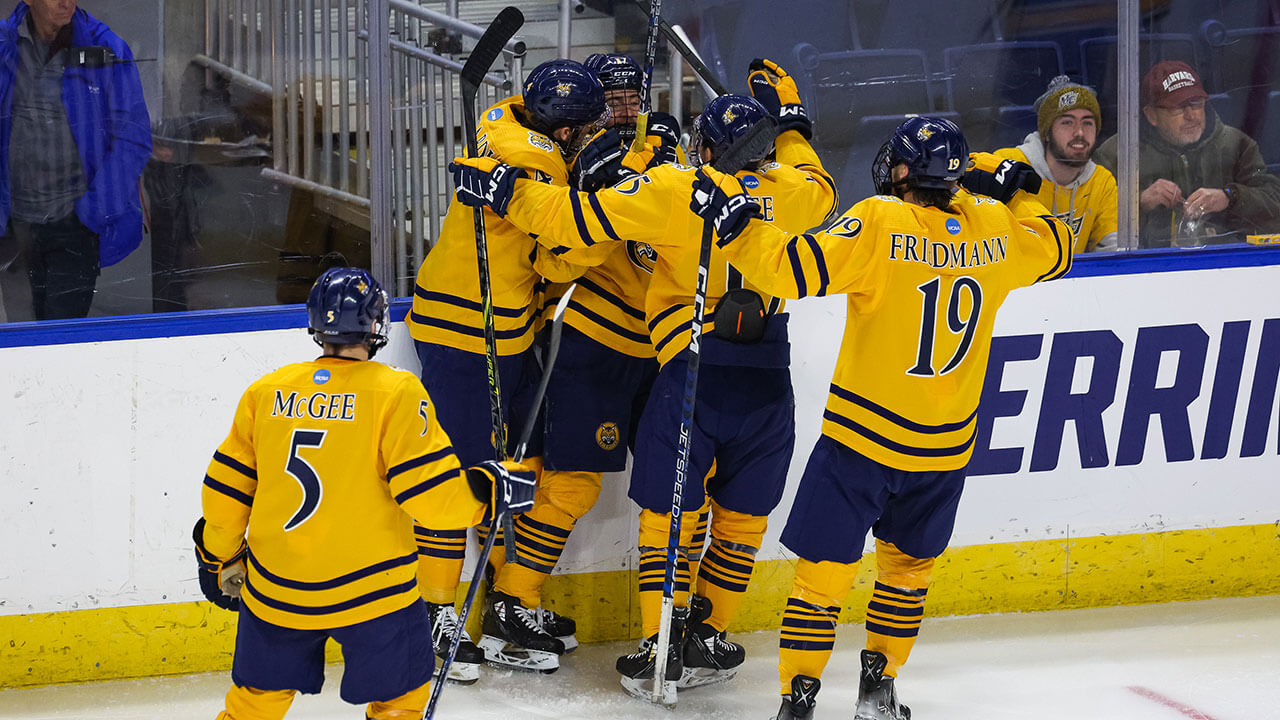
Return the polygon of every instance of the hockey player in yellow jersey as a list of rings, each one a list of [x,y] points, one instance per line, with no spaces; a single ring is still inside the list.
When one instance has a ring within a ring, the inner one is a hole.
[[[707,486],[685,487],[681,507],[689,513],[698,509],[707,495],[713,500],[712,546],[703,560],[687,638],[681,637],[682,618],[675,618],[665,681],[685,687],[728,679],[745,657],[741,646],[725,641],[725,632],[745,591],[769,514],[781,497],[794,443],[793,405],[785,315],[780,301],[746,282],[717,250],[708,265],[707,316],[698,319],[704,326],[695,424],[688,477],[704,478],[714,461],[717,474]],[[647,697],[653,674],[682,401],[703,221],[691,212],[687,201],[695,170],[667,164],[593,194],[573,192],[515,178],[491,161],[467,161],[453,166],[460,200],[504,207],[509,220],[566,246],[579,247],[627,238],[652,244],[659,255],[646,299],[647,325],[661,368],[640,423],[629,494],[641,507],[639,588],[644,642],[636,653],[618,659],[618,668],[627,691]],[[752,82],[752,91],[767,98],[770,109],[751,97],[727,95],[711,101],[693,125],[690,156],[705,164],[724,154],[755,123],[771,115],[784,119],[776,143],[777,162],[758,157],[739,176],[771,220],[798,233],[821,223],[835,209],[836,190],[808,142],[809,125],[790,78],[772,62],[760,61]],[[676,606],[685,606],[689,593],[686,554],[682,550],[678,564]],[[687,548],[694,524],[682,527],[681,548]],[[507,178],[494,184],[493,172]]]
[[[1074,253],[1116,250],[1118,200],[1116,181],[1111,172],[1091,159],[1101,121],[1101,112],[1096,96],[1090,88],[1071,82],[1067,76],[1057,76],[1050,83],[1046,92],[1036,102],[1038,130],[1027,135],[1022,145],[994,150],[995,156],[1031,164],[1043,181],[1037,197],[1048,210],[1071,227],[1075,238]]]
[[[239,613],[231,688],[219,720],[270,720],[284,717],[296,692],[318,693],[324,680],[324,645],[330,637],[342,646],[345,663],[341,691],[343,700],[367,705],[366,716],[378,720],[421,718],[427,703],[433,660],[428,615],[417,586],[413,519],[439,527],[463,529],[487,517],[527,511],[533,502],[534,473],[520,464],[488,460],[464,471],[435,415],[434,404],[414,374],[368,360],[387,340],[386,294],[365,270],[333,267],[318,278],[307,300],[308,328],[324,352],[317,360],[284,366],[253,383],[241,398],[231,431],[210,462],[202,489],[203,513],[193,532],[201,589],[211,602]]]
[[[795,234],[759,221],[737,201],[739,180],[710,170],[698,182],[692,206],[716,222],[718,241],[731,263],[766,291],[785,298],[846,294],[846,326],[823,419],[822,434],[809,459],[781,539],[799,558],[793,588],[783,613],[779,665],[783,699],[778,720],[811,718],[822,672],[833,648],[837,615],[852,585],[868,530],[876,537],[877,579],[867,613],[867,649],[863,651],[856,720],[909,720],[909,710],[898,702],[894,680],[916,640],[934,561],[949,541],[970,455],[996,310],[1012,290],[1065,275],[1071,265],[1072,232],[1034,198],[1040,182],[1028,165],[986,155],[973,156],[978,166],[965,173],[970,158],[961,130],[945,118],[911,117],[902,123],[877,155],[872,168],[878,195],[860,202],[818,234]],[[957,185],[996,198],[955,191]]]
[[[629,448],[633,446],[635,424],[658,369],[644,320],[644,300],[657,253],[645,242],[607,243],[560,256],[583,269],[565,314],[556,370],[549,378],[545,400],[544,468],[540,477],[534,508],[514,522],[518,561],[505,563],[496,574],[493,587],[500,594],[516,598],[521,606],[536,611],[545,631],[563,641],[567,651],[576,646],[574,621],[544,608],[541,590],[560,557],[576,523],[598,500],[603,473],[624,471]],[[588,56],[585,66],[601,81],[610,113],[608,124],[612,137],[634,137],[636,113],[643,72],[630,58],[615,53]],[[621,157],[623,142],[617,139],[611,153],[608,138],[600,138],[574,160],[570,181],[580,189],[594,189],[616,181],[621,168],[607,159]],[[680,129],[671,116],[656,112],[648,126],[646,152],[630,160],[642,169],[657,156],[677,157]],[[605,161],[596,162],[595,151],[604,151]],[[558,297],[557,287],[550,287],[547,294]]]
[[[488,379],[472,208],[453,202],[445,216],[440,235],[418,272],[412,308],[406,321],[421,363],[422,381],[433,396],[440,421],[452,438],[464,465],[495,456],[490,409],[475,399],[489,396]],[[540,180],[561,187],[568,182],[567,160],[608,117],[601,84],[581,63],[554,59],[531,70],[519,95],[502,100],[484,112],[477,129],[479,153],[518,165]],[[492,213],[484,213],[496,339],[501,402],[507,424],[523,421],[541,372],[531,349],[540,316],[543,275],[564,272],[566,268],[527,233]],[[565,643],[544,631],[536,608],[521,607],[515,597],[489,592],[485,603],[483,650],[465,637],[449,673],[454,681],[475,682],[482,660],[531,669],[554,670]],[[419,527],[418,532],[422,591],[438,628],[456,627],[455,602],[466,545],[466,530]],[[540,464],[541,432],[534,432],[527,456],[531,465]],[[443,657],[451,638],[442,632],[435,637],[435,651]],[[492,566],[501,567],[503,552],[495,551]],[[506,433],[511,441],[521,428]]]

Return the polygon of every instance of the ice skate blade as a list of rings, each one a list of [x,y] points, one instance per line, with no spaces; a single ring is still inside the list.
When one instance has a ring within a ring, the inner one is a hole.
[[[683,689],[706,686],[721,683],[729,680],[736,676],[737,668],[733,668],[725,670],[718,670],[711,668],[691,668],[686,666],[681,677],[676,683],[678,688]]]
[[[632,696],[647,702],[654,702],[653,691],[653,678],[632,678],[625,676],[620,676],[620,682],[625,691]],[[663,683],[662,696],[656,704],[671,709],[677,704],[677,681],[669,680]]]
[[[486,662],[503,667],[546,674],[555,673],[559,668],[559,656],[553,653],[528,649],[509,644],[501,638],[484,634],[478,644],[484,653]]]
[[[478,681],[480,673],[479,664],[471,663],[460,663],[456,661],[450,665],[448,673],[447,680],[452,683],[462,685],[471,685]],[[433,679],[438,680],[442,662],[439,658],[433,673]]]

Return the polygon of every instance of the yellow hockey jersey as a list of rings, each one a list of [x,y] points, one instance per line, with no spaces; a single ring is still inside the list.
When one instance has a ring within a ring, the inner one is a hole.
[[[418,271],[411,310],[405,321],[413,339],[483,354],[485,349],[472,208],[454,199],[448,208],[439,237]],[[532,344],[541,305],[539,291],[541,263],[550,256],[537,253],[535,239],[487,209],[483,210],[498,355],[519,355]],[[478,152],[526,170],[536,179],[564,187],[567,183],[567,169],[558,146],[548,137],[519,123],[523,108],[521,96],[513,96],[494,105],[485,112],[477,128]]]
[[[1031,164],[1043,179],[1037,198],[1051,213],[1071,227],[1075,238],[1073,252],[1079,253],[1105,249],[1115,249],[1115,236],[1118,231],[1118,200],[1116,180],[1110,171],[1092,161],[1088,162],[1077,181],[1066,187],[1053,182],[1047,165],[1043,159],[1044,147],[1037,134],[1031,134],[1023,145],[995,150],[993,154],[1001,158],[1011,159]]]
[[[959,192],[948,210],[912,205],[895,197],[877,196],[859,202],[820,233],[798,235],[757,221],[724,248],[726,256],[744,275],[773,294],[789,298],[847,294],[846,325],[824,416],[823,434],[884,465],[908,471],[951,470],[963,467],[970,457],[994,320],[998,308],[1011,290],[1064,275],[1071,266],[1072,232],[1033,198],[1014,199],[1012,206]]]
[[[333,628],[365,621],[399,610],[419,599],[413,519],[440,528],[466,528],[480,521],[487,507],[473,496],[445,431],[437,423],[434,407],[417,376],[379,363],[331,356],[279,368],[251,385],[240,400],[231,431],[210,462],[202,489],[205,546],[220,559],[232,556],[248,534],[248,579],[242,589],[241,600],[257,617],[280,626],[299,629]]]
[[[543,233],[543,239],[571,248],[594,248],[598,243],[627,240],[651,246],[658,255],[645,302],[646,326],[661,365],[688,347],[703,221],[689,207],[695,169],[677,165],[663,165],[597,193],[583,193],[522,180],[508,208],[508,219],[516,226]],[[777,161],[737,174],[749,193],[759,200],[766,217],[779,226],[798,232],[820,225],[833,211],[837,199],[836,188],[807,141],[798,132],[788,131],[777,139]],[[756,288],[731,269],[725,256],[713,246],[709,268],[704,332],[714,331],[713,309],[727,290],[737,287]],[[767,309],[781,311],[781,303],[762,291]],[[581,258],[577,251],[565,254],[570,258]]]

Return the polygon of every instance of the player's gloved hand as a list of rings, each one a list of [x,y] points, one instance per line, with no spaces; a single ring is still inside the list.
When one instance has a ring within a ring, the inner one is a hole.
[[[1008,203],[1020,189],[1033,194],[1039,191],[1042,179],[1029,164],[1008,159],[1001,160],[994,168],[985,170],[984,166],[990,166],[990,160],[995,157],[988,154],[973,153],[971,157],[971,167],[960,177],[959,185],[972,193],[991,197],[1004,203]]]
[[[719,239],[716,244],[723,246],[733,240],[745,230],[752,218],[762,219],[761,207],[755,199],[745,193],[736,177],[701,167],[696,174],[690,206],[691,210],[712,224]],[[728,193],[722,186],[730,188]]]
[[[242,544],[240,548],[230,559],[220,560],[206,549],[203,539],[203,533],[206,522],[202,516],[197,522],[193,530],[200,588],[207,599],[218,607],[237,612],[240,604],[240,591],[246,576],[246,566],[245,561],[247,546]]]
[[[655,111],[650,114],[646,132],[646,142],[653,150],[653,157],[648,163],[646,169],[662,164],[669,164],[678,162],[679,157],[677,152],[681,141],[681,130],[678,122],[674,116],[663,112]]]
[[[795,81],[786,71],[770,60],[757,58],[752,60],[749,66],[748,82],[751,95],[763,105],[779,122],[779,133],[793,129],[799,132],[807,139],[812,139],[812,124],[800,99]]]
[[[467,479],[472,491],[476,498],[489,504],[492,522],[506,514],[517,515],[528,511],[533,507],[536,482],[536,475],[533,470],[522,464],[511,461],[488,460],[467,469]]]
[[[588,140],[571,161],[569,169],[571,185],[584,192],[592,192],[613,185],[632,174],[622,163],[627,151],[623,143],[620,128],[614,127],[597,133]]]
[[[461,203],[473,207],[490,207],[499,217],[505,217],[506,211],[514,191],[515,180],[528,175],[521,169],[501,163],[490,157],[481,158],[457,158],[447,166],[454,180],[456,196]]]

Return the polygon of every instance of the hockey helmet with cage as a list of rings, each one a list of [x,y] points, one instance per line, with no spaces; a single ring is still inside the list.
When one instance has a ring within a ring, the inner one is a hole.
[[[735,141],[743,136],[758,123],[770,117],[768,112],[760,102],[749,96],[727,94],[716,97],[706,105],[702,113],[695,119],[690,133],[689,156],[695,165],[701,163],[701,149],[710,148],[713,160],[722,156],[732,147]],[[774,151],[772,142],[756,157],[746,159],[746,165],[761,161]]]
[[[593,53],[586,58],[584,66],[593,73],[600,81],[605,90],[629,90],[640,91],[643,83],[643,72],[639,65],[627,55],[614,53]]]
[[[359,345],[367,343],[371,356],[388,342],[387,325],[388,299],[380,285],[366,270],[350,267],[335,267],[324,272],[313,285],[306,303],[309,332],[317,344]]]
[[[969,149],[962,132],[952,121],[945,118],[914,116],[906,119],[895,129],[890,139],[883,144],[872,164],[872,178],[877,194],[891,195],[895,184],[908,188],[915,187],[937,189],[952,189],[967,168]],[[896,184],[892,179],[892,169],[900,163],[906,165],[907,175]]]
[[[548,134],[561,127],[579,128],[601,120],[606,112],[603,86],[595,74],[579,63],[564,59],[555,59],[540,64],[531,71],[523,85],[523,101],[525,109],[538,131]]]

